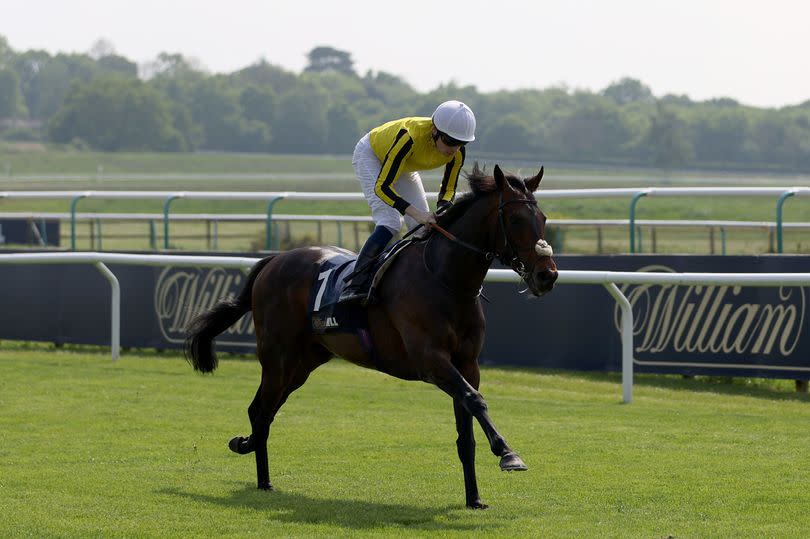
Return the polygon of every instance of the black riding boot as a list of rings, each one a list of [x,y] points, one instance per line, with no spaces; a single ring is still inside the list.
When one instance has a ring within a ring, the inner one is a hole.
[[[355,266],[355,272],[349,283],[342,292],[337,303],[346,303],[365,300],[373,277],[374,261],[384,249],[392,235],[387,229],[378,226],[363,246],[358,256]]]

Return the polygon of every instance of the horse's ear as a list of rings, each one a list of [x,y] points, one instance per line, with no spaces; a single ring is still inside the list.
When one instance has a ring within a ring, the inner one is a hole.
[[[543,176],[544,172],[544,167],[541,166],[539,173],[535,176],[531,178],[525,179],[525,184],[530,192],[535,192],[539,186]]]
[[[499,166],[496,163],[493,174],[495,181],[497,189],[502,190],[505,183],[505,178],[503,173]]]

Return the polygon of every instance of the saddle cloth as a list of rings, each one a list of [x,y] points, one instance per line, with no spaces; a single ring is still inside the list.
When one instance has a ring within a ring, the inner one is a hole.
[[[317,278],[310,291],[308,303],[308,310],[313,330],[317,333],[337,332],[354,333],[368,326],[365,308],[358,303],[342,304],[337,303],[342,290],[347,284],[346,280],[354,271],[356,260],[356,254],[341,248],[329,247],[330,253],[321,260]],[[369,293],[372,298],[383,276],[396,257],[412,240],[399,240],[385,252],[375,265],[373,278]]]

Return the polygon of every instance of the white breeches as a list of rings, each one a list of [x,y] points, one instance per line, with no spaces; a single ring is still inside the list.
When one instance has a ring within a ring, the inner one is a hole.
[[[385,227],[391,230],[394,234],[398,234],[402,226],[403,216],[395,209],[378,197],[374,190],[382,165],[370,145],[369,135],[367,133],[356,145],[352,160],[353,166],[365,197],[371,209],[373,219],[376,225]],[[424,211],[429,211],[428,204],[420,176],[418,172],[401,173],[392,186],[397,193],[407,202]],[[418,223],[408,215],[403,218],[408,229],[414,228]]]

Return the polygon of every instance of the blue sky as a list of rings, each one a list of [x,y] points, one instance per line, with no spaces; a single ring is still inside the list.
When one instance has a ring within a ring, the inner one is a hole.
[[[299,72],[306,63],[306,53],[317,45],[328,45],[351,52],[359,72],[383,70],[401,76],[418,90],[425,91],[447,82],[475,85],[481,91],[562,85],[596,91],[625,76],[641,79],[659,96],[667,93],[686,94],[697,100],[726,96],[750,105],[770,107],[797,104],[810,99],[809,36],[810,2],[773,0],[766,3],[719,0],[660,1],[656,0],[462,1],[413,0],[408,2],[309,0],[305,1],[117,0],[0,0],[0,32],[16,50],[35,48],[51,51],[86,52],[99,37],[112,42],[117,52],[141,64],[154,58],[160,51],[177,52],[196,59],[212,72],[231,71],[262,59]]]

